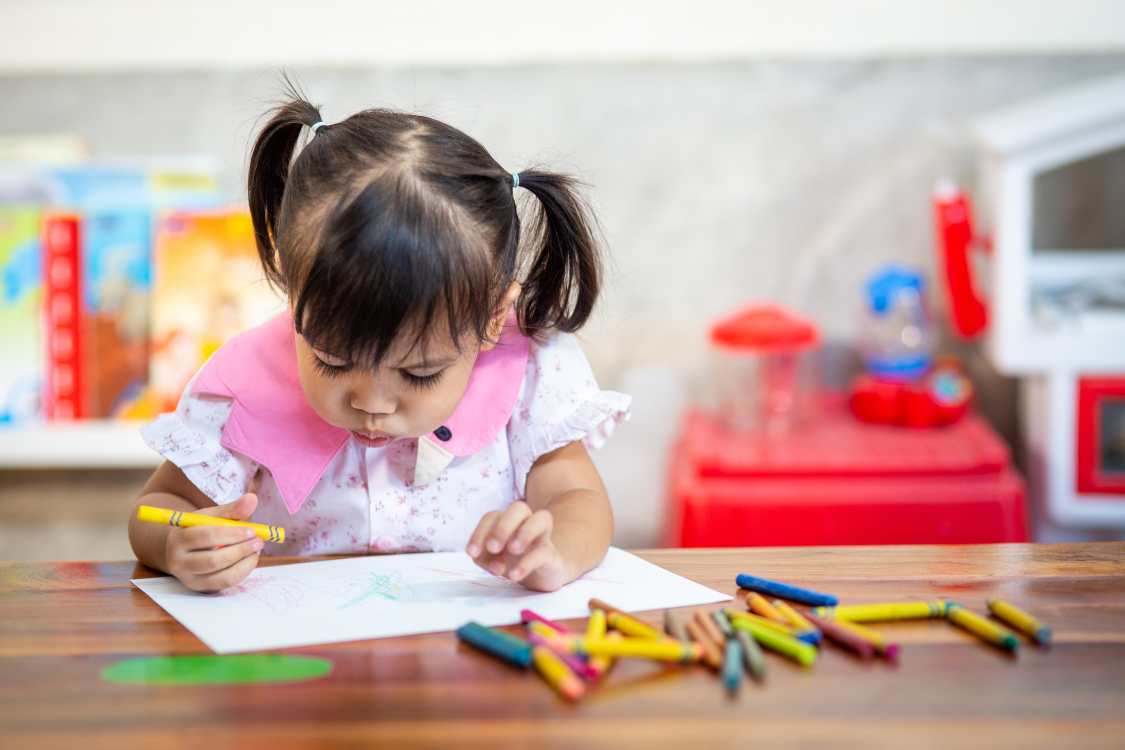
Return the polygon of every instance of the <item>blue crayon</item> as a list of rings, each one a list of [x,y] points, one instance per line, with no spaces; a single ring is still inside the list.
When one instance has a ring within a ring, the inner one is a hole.
[[[800,631],[793,634],[797,639],[815,646],[821,642],[823,636],[819,630],[815,630],[811,631]]]
[[[461,640],[485,652],[511,663],[526,668],[532,663],[531,644],[505,632],[483,626],[475,622],[470,622],[455,631]]]
[[[831,595],[805,589],[779,582],[744,574],[739,574],[736,579],[737,585],[742,588],[812,606],[835,606],[838,602],[837,597]]]
[[[741,683],[742,671],[743,650],[740,641],[736,638],[729,638],[726,643],[721,674],[726,690],[732,694],[738,691]]]

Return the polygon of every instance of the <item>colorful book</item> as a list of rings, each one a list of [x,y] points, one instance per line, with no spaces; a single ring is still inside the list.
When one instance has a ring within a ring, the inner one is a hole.
[[[83,359],[85,394],[83,418],[144,418],[154,416],[146,398],[149,361],[149,315],[151,232],[152,216],[148,209],[97,210],[84,217],[80,243],[81,274]]]
[[[152,341],[150,379],[154,407],[159,413],[173,410],[190,379],[215,350],[234,335],[266,320],[284,309],[284,302],[265,280],[260,266],[249,215],[243,211],[220,211],[216,212],[176,212],[163,215],[157,222],[153,266],[153,286],[151,308]]]
[[[0,355],[0,427],[19,424],[38,419],[41,415],[41,386],[43,366],[40,347],[39,320],[42,291],[42,252],[40,244],[40,209],[32,207],[0,206]]]

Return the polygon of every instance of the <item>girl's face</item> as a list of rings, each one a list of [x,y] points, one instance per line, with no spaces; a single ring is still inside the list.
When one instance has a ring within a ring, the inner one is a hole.
[[[330,424],[350,431],[357,441],[367,447],[383,447],[397,439],[418,437],[433,432],[450,418],[463,398],[478,355],[491,348],[501,330],[509,308],[519,294],[519,286],[514,283],[506,295],[490,330],[488,340],[479,344],[466,340],[459,349],[448,335],[433,334],[425,347],[413,347],[409,336],[400,336],[377,369],[372,370],[355,366],[311,347],[301,335],[295,337],[300,380],[308,402],[320,417]]]

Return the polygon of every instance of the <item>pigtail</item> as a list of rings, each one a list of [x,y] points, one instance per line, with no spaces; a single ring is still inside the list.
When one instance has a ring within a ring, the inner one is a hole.
[[[546,330],[577,331],[589,318],[600,289],[602,272],[600,247],[595,238],[596,227],[589,208],[579,194],[577,181],[566,175],[530,170],[518,174],[518,187],[528,189],[537,199],[538,207],[531,226],[533,254],[527,266],[527,274],[518,304],[519,319],[523,333],[533,336]]]
[[[310,127],[320,121],[319,109],[295,94],[292,99],[278,107],[257,137],[251,153],[248,176],[248,200],[259,258],[267,278],[284,290],[285,280],[278,262],[275,244],[278,220],[295,148],[303,127]]]

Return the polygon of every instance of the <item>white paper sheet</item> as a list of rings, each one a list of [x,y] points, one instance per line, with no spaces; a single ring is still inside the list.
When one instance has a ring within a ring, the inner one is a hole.
[[[482,571],[465,553],[427,553],[353,558],[258,568],[239,585],[218,594],[202,594],[189,590],[173,577],[137,579],[132,582],[218,654],[223,654],[452,630],[472,620],[490,626],[518,623],[522,609],[530,609],[551,620],[587,616],[589,598],[599,598],[625,611],[639,611],[723,602],[731,597],[674,574],[619,549],[611,548],[600,566],[554,593],[531,592],[518,584]]]

